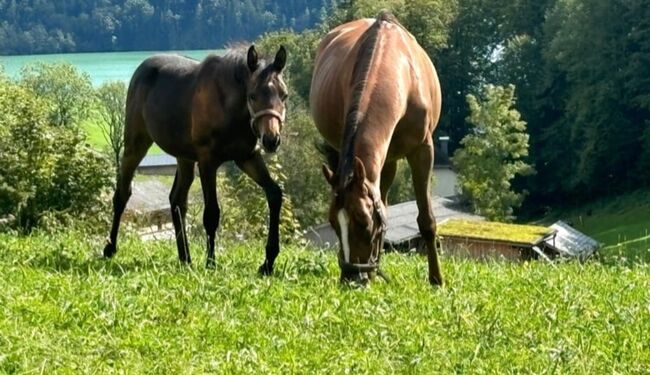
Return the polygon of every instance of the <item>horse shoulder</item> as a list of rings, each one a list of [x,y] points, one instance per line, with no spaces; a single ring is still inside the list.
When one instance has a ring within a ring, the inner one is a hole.
[[[190,118],[191,116],[191,132],[193,143],[199,145],[210,143],[213,137],[214,133],[218,131],[218,128],[224,124],[226,120],[225,112],[221,105],[224,101],[223,95],[217,85],[200,85],[195,91],[192,100]]]

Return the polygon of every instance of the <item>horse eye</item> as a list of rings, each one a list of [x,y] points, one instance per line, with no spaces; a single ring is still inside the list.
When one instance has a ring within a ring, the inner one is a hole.
[[[284,93],[281,95],[281,99],[284,103],[288,97],[288,94]]]
[[[254,101],[256,100],[256,95],[254,94],[250,94],[249,96],[249,100]]]

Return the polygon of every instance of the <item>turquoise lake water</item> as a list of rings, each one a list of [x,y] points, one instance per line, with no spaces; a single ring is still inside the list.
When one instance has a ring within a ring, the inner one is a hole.
[[[27,64],[38,62],[50,63],[61,62],[67,62],[72,64],[82,71],[89,74],[94,85],[97,86],[107,81],[118,80],[128,83],[133,73],[137,67],[144,59],[157,53],[175,53],[190,57],[199,60],[211,53],[223,54],[225,50],[187,50],[183,51],[166,51],[162,52],[152,51],[118,52],[82,53],[60,54],[34,55],[8,56],[0,56],[0,63],[4,68],[4,70],[9,76],[14,78],[18,76],[21,68]]]

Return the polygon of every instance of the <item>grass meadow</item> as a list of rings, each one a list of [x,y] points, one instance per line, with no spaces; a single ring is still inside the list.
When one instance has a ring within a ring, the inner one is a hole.
[[[283,247],[272,277],[259,277],[254,273],[263,258],[262,242],[221,243],[216,270],[205,270],[202,241],[192,243],[195,266],[180,266],[173,241],[141,242],[136,236],[123,237],[115,260],[98,259],[102,239],[73,230],[60,234],[37,233],[25,238],[0,233],[0,373],[150,373],[155,374],[210,373],[375,373],[566,373],[585,374],[650,372],[650,268],[644,264],[589,262],[547,263],[480,262],[442,257],[447,285],[442,288],[431,288],[426,282],[426,260],[418,255],[386,254],[382,264],[393,282],[376,281],[366,288],[339,285],[335,254],[295,245]]]

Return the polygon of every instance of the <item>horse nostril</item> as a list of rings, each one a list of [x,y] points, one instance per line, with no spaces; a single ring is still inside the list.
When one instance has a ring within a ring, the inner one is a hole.
[[[273,152],[277,149],[281,142],[281,138],[278,136],[264,136],[262,140],[262,143],[264,147],[267,151]]]

